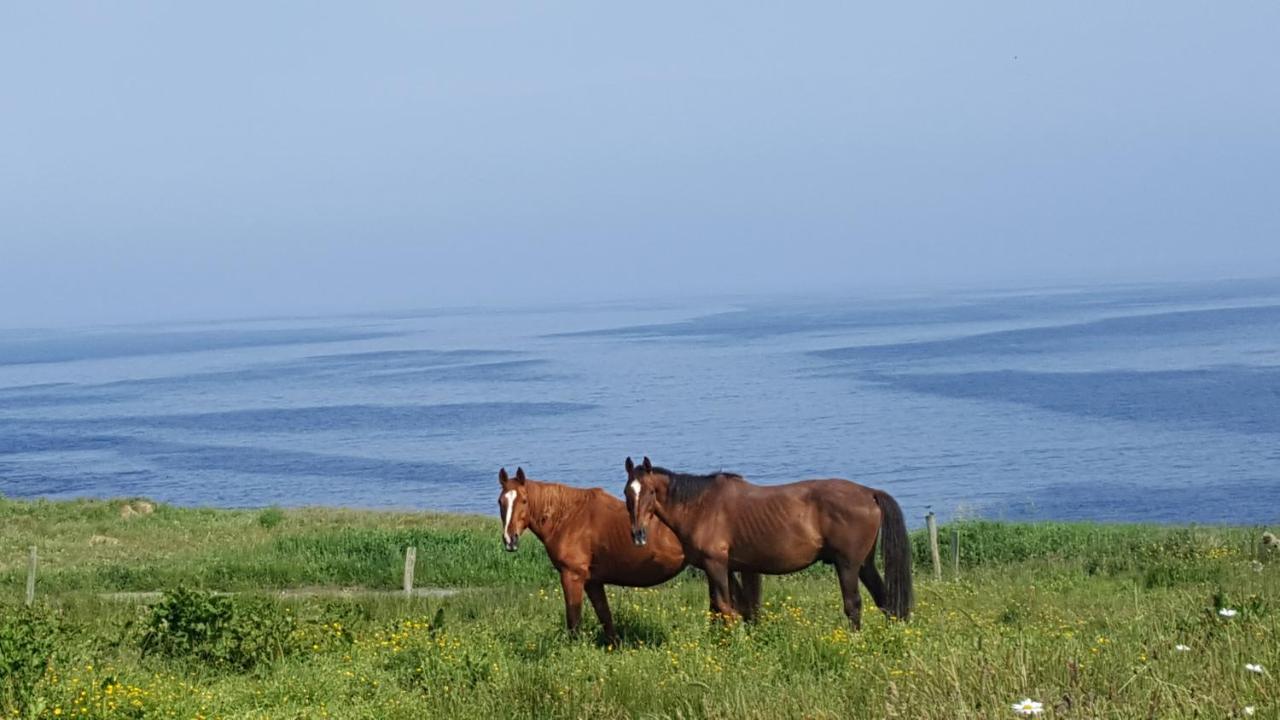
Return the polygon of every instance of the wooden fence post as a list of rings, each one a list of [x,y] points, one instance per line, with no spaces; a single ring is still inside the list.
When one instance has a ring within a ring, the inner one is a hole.
[[[32,545],[30,548],[25,601],[26,606],[33,606],[35,597],[37,567],[38,561],[37,546]]]
[[[934,576],[935,580],[941,580],[941,564],[938,539],[938,533],[935,514],[931,510],[926,517],[926,522],[929,538]]]
[[[953,567],[953,571],[956,578],[958,578],[960,573],[960,535],[958,527],[952,527],[951,532],[951,556]]]
[[[414,574],[416,562],[416,548],[411,546],[406,549],[403,579],[403,590],[406,597],[411,597],[413,593],[414,581]]]

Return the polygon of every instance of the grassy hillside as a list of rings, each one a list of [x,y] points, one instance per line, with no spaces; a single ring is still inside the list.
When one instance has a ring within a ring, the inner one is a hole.
[[[0,717],[760,717],[1016,718],[1011,704],[1027,696],[1044,704],[1044,718],[1220,718],[1237,716],[1280,717],[1279,565],[1257,547],[1261,529],[985,523],[961,524],[962,571],[937,583],[928,577],[925,543],[916,536],[919,605],[914,621],[904,625],[870,613],[861,633],[849,633],[829,567],[765,581],[766,614],[755,625],[727,627],[707,621],[705,584],[692,572],[657,590],[609,590],[624,642],[621,648],[602,647],[589,609],[583,638],[565,638],[558,584],[541,548],[529,536],[518,554],[503,553],[495,518],[335,510],[223,511],[156,507],[152,513],[121,517],[122,502],[0,502]],[[326,588],[398,589],[405,545],[418,547],[417,585],[462,588],[451,597],[326,596]],[[20,609],[28,544],[40,548],[39,602],[33,612]],[[159,604],[131,602],[106,593],[170,590]],[[301,597],[270,592],[299,587],[322,593]]]

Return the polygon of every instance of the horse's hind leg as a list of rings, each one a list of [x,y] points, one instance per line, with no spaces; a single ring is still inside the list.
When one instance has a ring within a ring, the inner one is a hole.
[[[744,620],[749,622],[754,620],[759,603],[759,575],[752,573],[737,573],[729,572],[731,599],[734,607]],[[716,609],[713,603],[711,610],[715,613]]]
[[[737,574],[730,572],[728,576],[729,580],[731,601],[737,610],[745,615],[743,608],[746,604],[745,592]],[[711,596],[711,613],[716,611],[714,599],[714,593]]]
[[[857,566],[843,559],[836,563],[836,567],[843,599],[844,612],[849,619],[854,630],[860,630],[862,601],[859,586],[859,574]]]
[[[887,602],[887,593],[884,582],[872,560],[868,559],[861,567],[859,571],[859,577],[872,596],[876,606],[888,615]]]
[[[603,628],[606,639],[615,648],[620,647],[620,640],[616,632],[613,622],[605,591],[603,585],[598,583],[591,583],[586,585],[586,593]]]
[[[739,597],[735,599],[735,606],[746,621],[750,622],[756,620],[761,602],[761,577],[760,573],[740,572],[741,581]]]

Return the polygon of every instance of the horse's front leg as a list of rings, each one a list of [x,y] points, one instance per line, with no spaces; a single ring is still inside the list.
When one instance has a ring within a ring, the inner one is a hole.
[[[706,561],[703,569],[707,576],[712,611],[721,615],[727,619],[735,619],[739,616],[733,604],[732,583],[727,560]]]
[[[583,594],[585,582],[583,575],[573,570],[563,569],[560,574],[565,605],[566,615],[566,621],[568,632],[571,636],[576,636],[580,625]]]
[[[586,584],[586,591],[598,618],[601,623],[606,638],[609,644],[615,648],[620,648],[620,639],[614,626],[604,586],[599,583]]]

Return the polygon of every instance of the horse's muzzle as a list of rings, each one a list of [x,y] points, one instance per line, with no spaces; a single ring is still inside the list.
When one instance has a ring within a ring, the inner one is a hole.
[[[509,539],[504,538],[503,543],[505,551],[514,552],[518,550],[519,537],[516,536]]]
[[[644,546],[647,541],[647,532],[645,528],[640,528],[638,529],[632,529],[632,535],[633,543],[638,546]]]

